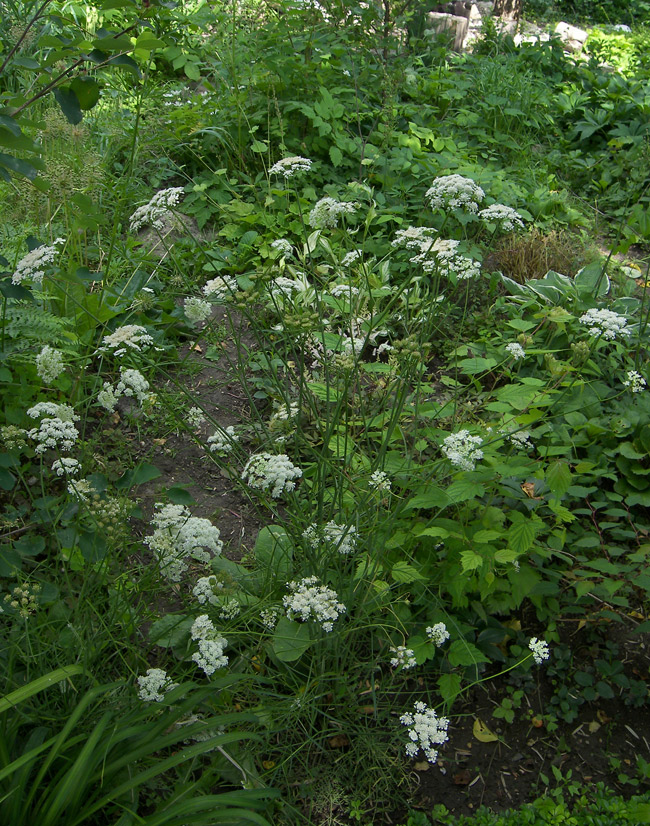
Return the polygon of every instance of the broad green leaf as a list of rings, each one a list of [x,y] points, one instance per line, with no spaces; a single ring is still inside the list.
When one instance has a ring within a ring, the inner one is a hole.
[[[416,581],[421,581],[425,579],[419,571],[411,564],[405,561],[399,561],[392,566],[391,573],[392,579],[396,582],[405,584]]]
[[[171,503],[188,506],[196,504],[196,501],[192,495],[184,487],[178,486],[173,486],[167,490],[167,497]]]
[[[17,705],[31,698],[36,694],[53,685],[69,678],[85,673],[85,669],[80,665],[70,665],[61,667],[42,676],[6,695],[0,699],[0,714],[6,711],[15,709]]]
[[[146,483],[161,476],[161,471],[153,465],[146,463],[141,463],[132,470],[126,472],[120,479],[115,482],[116,489],[121,490],[127,490],[134,486]]]
[[[518,554],[524,553],[532,547],[536,534],[537,523],[530,519],[514,522],[507,531],[508,546]]]
[[[163,647],[173,647],[178,645],[188,639],[191,627],[194,621],[194,617],[183,614],[168,614],[163,617],[152,624],[148,635],[149,641]]]
[[[337,146],[334,145],[330,147],[329,152],[330,158],[334,166],[337,167],[341,165],[343,158],[342,152],[340,150]]]
[[[494,558],[497,563],[504,564],[512,563],[519,557],[518,553],[510,549],[499,549],[495,554]]]
[[[497,362],[494,358],[487,358],[476,357],[472,358],[462,359],[459,363],[460,370],[467,375],[473,375],[485,372],[487,372],[496,366]]]
[[[595,297],[601,297],[608,294],[610,287],[610,282],[609,278],[604,271],[605,267],[601,262],[595,261],[582,268],[574,277],[574,282],[577,287],[579,292],[591,295]]]
[[[490,661],[475,645],[464,640],[456,640],[452,642],[448,651],[448,659],[451,666],[470,666],[478,663]]]
[[[470,550],[462,551],[460,555],[462,570],[463,573],[474,570],[482,566],[483,562],[483,557],[475,552]]]
[[[277,578],[282,581],[286,580],[290,576],[294,549],[291,539],[285,529],[277,525],[264,526],[258,533],[254,548],[255,559],[261,571],[266,573],[270,578]]]
[[[485,492],[485,488],[482,484],[466,479],[460,479],[453,482],[445,491],[450,502],[455,504],[479,497],[483,496]]]
[[[79,106],[81,110],[88,110],[93,108],[99,100],[100,93],[100,89],[99,85],[95,79],[86,75],[85,77],[76,77],[70,85],[70,89],[75,95]]]
[[[566,493],[571,485],[572,481],[572,474],[566,462],[556,461],[547,468],[545,478],[548,485],[553,494],[560,497]]]
[[[489,543],[495,540],[500,538],[503,534],[503,532],[498,530],[484,529],[476,532],[472,537],[472,542],[481,543]]]
[[[276,626],[272,640],[272,645],[276,656],[283,662],[292,662],[299,659],[309,647],[311,643],[310,631],[307,624],[296,622],[285,617],[281,617]]]
[[[437,682],[439,692],[442,699],[447,703],[451,703],[461,691],[461,676],[455,673],[447,673],[440,676]]]
[[[76,124],[80,123],[83,117],[80,103],[75,92],[70,85],[65,85],[59,87],[54,90],[54,96],[68,122],[72,124]]]

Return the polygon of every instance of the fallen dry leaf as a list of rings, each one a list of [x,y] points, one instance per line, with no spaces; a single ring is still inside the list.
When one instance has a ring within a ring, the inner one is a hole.
[[[590,733],[594,733],[598,731],[600,729],[601,725],[599,722],[595,721],[591,721],[588,725],[588,729]]]
[[[471,776],[469,770],[464,769],[453,775],[453,781],[455,785],[466,786],[470,784],[471,780]]]
[[[522,490],[528,497],[532,499],[541,500],[542,497],[534,495],[535,487],[534,483],[529,482],[525,482],[520,485]]]
[[[203,351],[201,347],[197,344],[193,346],[193,351],[200,353],[204,352]]]
[[[346,734],[343,733],[330,738],[328,742],[331,748],[342,748],[350,745],[350,741]]]
[[[419,761],[414,764],[414,769],[419,772],[424,772],[430,770],[430,765],[428,761]]]
[[[498,737],[478,718],[476,718],[473,725],[473,734],[475,738],[481,742],[485,743],[498,741]]]
[[[596,714],[598,721],[599,721],[604,724],[611,722],[612,718],[607,715],[604,711],[599,709]]]

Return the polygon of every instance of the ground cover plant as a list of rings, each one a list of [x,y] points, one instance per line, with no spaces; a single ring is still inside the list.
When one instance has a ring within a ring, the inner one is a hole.
[[[617,56],[615,42],[593,35],[591,58],[575,60],[555,42],[518,46],[489,24],[473,52],[454,56],[443,41],[420,32],[410,7],[208,5],[106,4],[3,5],[0,127],[2,315],[1,588],[0,810],[8,823],[126,824],[436,822],[486,803],[501,809],[540,798],[539,811],[564,817],[562,796],[579,799],[583,784],[601,780],[627,796],[647,791],[648,601],[650,404],[647,389],[646,69],[640,48],[625,50],[619,74],[597,63]]]

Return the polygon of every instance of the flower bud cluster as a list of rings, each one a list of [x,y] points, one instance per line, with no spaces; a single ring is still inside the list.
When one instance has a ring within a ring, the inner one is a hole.
[[[166,220],[173,218],[173,209],[177,206],[184,194],[184,187],[177,187],[158,191],[148,203],[136,209],[129,219],[131,232],[136,232],[143,226],[149,225],[158,230],[164,229]]]
[[[449,722],[448,718],[442,717],[438,718],[434,709],[428,708],[424,702],[415,702],[413,713],[405,713],[400,718],[400,722],[408,728],[408,734],[411,741],[406,747],[406,752],[409,757],[415,757],[421,748],[428,762],[433,764],[437,761],[438,751],[436,747],[441,745],[448,741],[448,730]]]
[[[37,597],[41,590],[41,586],[37,583],[30,585],[16,586],[10,593],[5,595],[4,600],[5,603],[20,614],[23,618],[27,618],[35,613],[37,609]]]
[[[442,451],[453,465],[467,471],[474,470],[476,462],[483,458],[483,451],[478,448],[483,442],[482,438],[470,435],[469,431],[465,429],[448,436],[443,440]]]
[[[304,622],[312,620],[321,624],[322,629],[326,632],[331,632],[333,628],[333,623],[339,615],[346,612],[346,606],[339,602],[337,592],[323,585],[319,585],[319,579],[314,576],[303,578],[300,582],[293,581],[286,583],[291,593],[283,597],[283,604],[286,610],[286,614],[289,619],[298,619]]]
[[[279,498],[283,492],[289,492],[295,489],[295,480],[302,476],[302,470],[293,465],[286,454],[280,454],[274,455],[264,452],[251,457],[243,469],[242,476],[245,482],[252,488],[270,492],[272,498]]]
[[[36,358],[36,367],[38,375],[46,385],[52,384],[61,373],[66,369],[63,360],[63,355],[60,351],[53,348],[46,344]]]

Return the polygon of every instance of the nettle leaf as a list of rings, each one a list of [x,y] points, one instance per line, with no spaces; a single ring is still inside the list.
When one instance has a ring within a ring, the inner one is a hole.
[[[286,617],[282,617],[277,623],[272,640],[273,650],[278,659],[284,662],[292,662],[298,660],[310,646],[312,641],[308,625],[290,620]]]
[[[463,573],[474,570],[482,566],[483,562],[483,557],[474,551],[468,550],[461,552],[460,556],[462,569]]]
[[[556,461],[547,468],[545,476],[546,481],[552,493],[560,497],[566,493],[571,485],[572,481],[572,475],[567,462]]]
[[[426,578],[413,566],[405,561],[399,561],[392,566],[391,573],[392,579],[396,582],[406,584],[416,581],[421,581]]]
[[[461,679],[459,675],[455,673],[448,673],[440,676],[437,682],[439,693],[443,700],[448,703],[451,703],[461,691]]]
[[[488,658],[474,645],[464,640],[455,640],[450,646],[448,653],[448,660],[451,666],[471,666],[483,662],[489,662]]]
[[[521,520],[513,523],[508,530],[507,534],[508,544],[510,548],[518,554],[528,551],[533,545],[537,531],[538,523],[532,519]]]

